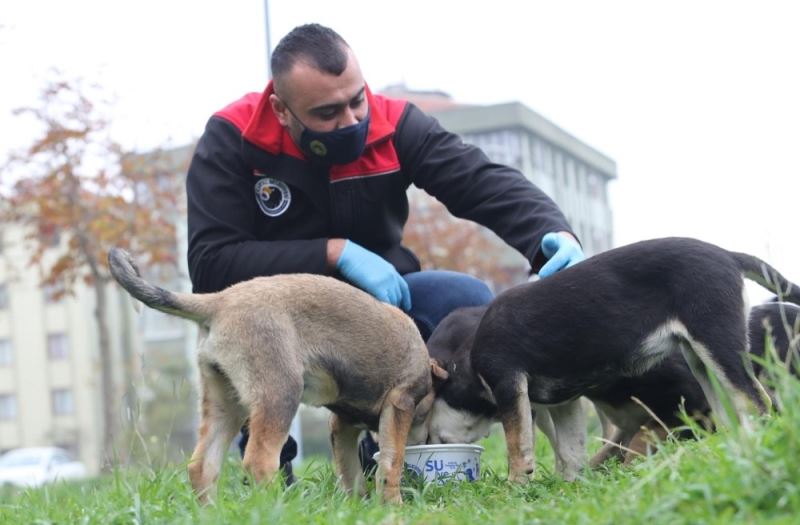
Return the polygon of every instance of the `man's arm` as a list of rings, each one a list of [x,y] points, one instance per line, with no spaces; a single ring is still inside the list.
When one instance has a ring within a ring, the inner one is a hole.
[[[443,129],[435,120],[410,104],[398,126],[395,143],[404,172],[410,181],[441,201],[453,215],[474,221],[489,228],[528,259],[536,273],[548,259],[541,248],[541,243],[545,233],[560,232],[576,237],[560,209],[550,198],[515,169],[491,162],[479,148],[464,143],[458,136]]]
[[[281,240],[277,241],[258,240],[254,221],[262,218],[255,214],[254,178],[250,167],[242,160],[239,147],[241,138],[237,130],[226,121],[212,118],[194,154],[187,179],[189,243],[189,269],[195,292],[218,291],[232,284],[256,277],[285,273],[337,274],[381,300],[409,310],[411,306],[408,286],[392,265],[379,256],[346,239]]]
[[[326,260],[328,240],[324,238],[305,240],[275,241],[262,241],[257,239],[254,212],[254,179],[251,168],[244,163],[240,155],[241,136],[233,125],[223,119],[211,118],[199,142],[191,163],[187,178],[188,233],[189,237],[188,258],[190,274],[195,292],[211,292],[220,290],[232,284],[255,277],[283,273],[308,273],[325,274],[330,273]]]

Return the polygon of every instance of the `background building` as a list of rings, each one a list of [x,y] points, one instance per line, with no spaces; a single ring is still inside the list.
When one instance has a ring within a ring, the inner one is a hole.
[[[104,404],[97,328],[95,290],[78,279],[72,294],[56,300],[56,290],[41,286],[40,266],[30,263],[33,246],[21,224],[7,223],[0,226],[0,452],[21,446],[59,445],[73,452],[95,474],[103,466],[104,442]],[[143,459],[148,463],[185,459],[186,452],[194,446],[197,414],[195,369],[193,360],[196,332],[193,324],[143,307],[136,313],[130,296],[113,281],[106,288],[106,316],[111,344],[112,394],[114,441],[111,461],[128,465]],[[185,207],[180,202],[168,220],[176,225],[170,248],[179,264],[140,268],[147,279],[172,290],[187,291],[190,287],[185,269],[186,244]],[[165,169],[151,170],[166,189],[182,186],[192,146],[148,155],[148,165],[170,163]],[[48,270],[67,249],[66,240],[55,234],[40,265]]]
[[[7,223],[0,230],[0,384],[0,451],[23,446],[58,445],[70,451],[84,462],[92,473],[99,470],[103,439],[100,369],[94,312],[95,301],[92,289],[82,283],[76,286],[75,295],[54,301],[51,290],[39,287],[39,269],[28,265],[29,253],[25,246],[23,228]],[[137,373],[136,349],[140,343],[137,332],[133,327],[132,312],[129,299],[115,286],[109,286],[107,290],[112,348],[114,359],[118,428],[122,428],[130,417],[128,389]],[[57,252],[59,244],[55,241],[53,255]]]

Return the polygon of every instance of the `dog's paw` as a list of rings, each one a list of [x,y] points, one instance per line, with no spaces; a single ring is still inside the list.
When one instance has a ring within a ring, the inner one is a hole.
[[[391,504],[396,505],[402,505],[403,503],[402,497],[399,488],[397,488],[392,490],[388,489],[384,490],[381,496],[383,503]]]
[[[509,473],[508,480],[509,482],[517,484],[527,484],[532,477],[534,470],[531,468],[527,468],[529,469],[520,470]]]

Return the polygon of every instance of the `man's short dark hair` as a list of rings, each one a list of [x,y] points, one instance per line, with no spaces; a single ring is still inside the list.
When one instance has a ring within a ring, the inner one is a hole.
[[[280,40],[273,52],[270,63],[273,78],[278,78],[289,72],[298,61],[303,61],[322,72],[338,77],[346,69],[348,57],[347,52],[348,45],[341,36],[331,29],[316,23],[297,26]]]

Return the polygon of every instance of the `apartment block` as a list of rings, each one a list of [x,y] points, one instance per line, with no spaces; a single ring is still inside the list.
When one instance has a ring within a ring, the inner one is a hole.
[[[60,300],[53,300],[53,290],[39,287],[40,276],[37,268],[28,264],[29,251],[26,247],[23,228],[12,224],[4,224],[0,230],[0,371],[0,452],[18,447],[31,446],[59,445],[72,452],[85,463],[92,473],[100,470],[103,441],[103,412],[98,342],[94,311],[96,302],[93,289],[80,282],[73,295]],[[118,416],[118,428],[123,426],[128,413],[125,408],[127,387],[136,373],[135,349],[139,343],[136,331],[132,329],[133,313],[129,299],[114,285],[107,288],[109,326],[111,331],[115,391],[113,400]]]

